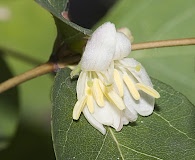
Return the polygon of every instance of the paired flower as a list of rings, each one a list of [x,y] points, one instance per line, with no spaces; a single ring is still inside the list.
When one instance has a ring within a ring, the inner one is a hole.
[[[73,119],[78,120],[82,111],[90,124],[100,131],[103,135],[107,132],[103,125],[111,126],[117,130],[115,131],[120,131],[124,125],[126,125],[130,122],[136,121],[138,115],[147,116],[153,112],[155,99],[160,97],[159,93],[155,90],[153,88],[150,78],[141,64],[132,58],[126,58],[129,54],[131,50],[131,43],[128,37],[123,32],[117,32],[114,24],[107,22],[95,30],[91,37],[88,41],[79,65],[81,72],[78,79],[77,86],[77,98],[78,100],[75,105],[73,111]]]

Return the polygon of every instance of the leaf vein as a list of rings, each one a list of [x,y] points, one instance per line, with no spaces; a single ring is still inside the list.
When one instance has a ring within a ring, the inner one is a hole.
[[[155,156],[151,155],[141,152],[138,151],[134,149],[128,147],[124,145],[119,143],[114,134],[112,130],[109,128],[109,130],[116,144],[122,159],[122,160],[126,160],[125,159],[122,154],[122,152],[120,146],[124,147],[125,148],[129,149],[137,153],[144,155],[148,157],[151,157],[159,160],[163,160],[162,159]]]
[[[120,148],[120,145],[115,136],[112,130],[111,129],[110,127],[109,130],[116,144],[119,151],[120,155],[122,159],[123,160],[125,160],[122,154],[122,152]]]
[[[192,138],[187,135],[188,134],[178,129],[169,122],[171,121],[169,121],[157,113],[155,112],[153,113],[162,119],[166,122],[167,122],[170,127],[174,129],[180,133],[184,135],[189,139],[195,141],[195,139]]]
[[[101,146],[99,151],[98,152],[97,156],[96,156],[95,160],[97,160],[97,158],[98,158],[103,147],[108,134],[108,132],[107,132]]]
[[[121,144],[118,144],[121,146],[128,149],[140,154],[145,156],[154,158],[160,160],[164,160],[155,156],[151,155],[141,152],[140,152],[136,150]]]
[[[64,149],[66,145],[66,143],[68,139],[68,133],[70,129],[73,122],[73,120],[72,120],[67,130],[66,131],[65,141],[63,146],[61,147],[63,147],[63,151],[61,155],[61,158],[64,153]]]

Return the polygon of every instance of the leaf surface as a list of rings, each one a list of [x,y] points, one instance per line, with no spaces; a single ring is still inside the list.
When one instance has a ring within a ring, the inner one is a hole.
[[[107,159],[144,159],[142,160],[151,159],[188,159],[190,160],[195,158],[195,123],[194,119],[195,115],[195,107],[189,102],[187,98],[180,93],[176,91],[171,87],[157,80],[153,79],[154,88],[160,93],[161,98],[156,101],[156,105],[154,113],[148,117],[141,117],[140,115],[136,122],[123,127],[122,131],[118,132],[108,126],[106,135],[103,135],[98,131],[92,127],[82,115],[78,121],[73,121],[72,116],[73,108],[76,102],[76,80],[70,80],[70,69],[61,69],[56,75],[52,93],[52,103],[53,107],[52,112],[52,126],[53,142],[57,160],[72,159],[77,159],[81,160],[94,159],[98,160]]]

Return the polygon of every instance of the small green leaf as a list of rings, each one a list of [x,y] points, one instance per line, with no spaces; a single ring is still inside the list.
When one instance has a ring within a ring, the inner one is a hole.
[[[90,35],[91,31],[87,29],[81,27],[70,21],[66,19],[62,16],[62,12],[64,12],[65,11],[67,6],[68,0],[34,0],[47,10],[54,16],[54,20],[55,20],[58,32],[58,33],[62,39],[62,42],[60,41],[59,43],[64,43],[69,46],[67,47],[70,49],[77,52],[82,53],[82,50],[83,46],[86,42],[86,37]]]
[[[92,127],[82,115],[78,121],[73,121],[72,116],[72,111],[76,101],[76,80],[70,80],[70,70],[66,69],[61,69],[55,78],[52,94],[52,103],[53,107],[52,116],[52,126],[53,142],[57,160],[72,159],[77,159],[81,160],[94,159],[100,160],[105,159],[167,159],[175,160],[182,159],[194,159],[195,155],[195,123],[194,119],[195,115],[195,107],[190,103],[186,97],[169,86],[157,80],[153,79],[153,84],[155,85],[155,89],[160,93],[161,98],[156,101],[156,105],[154,113],[148,117],[142,117],[140,116],[136,122],[123,127],[122,131],[118,132],[108,126],[106,135],[103,135],[98,131]]]
[[[5,92],[0,94],[0,150],[6,147],[7,147],[15,133],[18,124],[19,112],[19,100],[18,91],[16,87]],[[2,82],[13,76],[9,68],[1,56],[0,59],[0,72],[1,74],[0,78],[0,82]]]

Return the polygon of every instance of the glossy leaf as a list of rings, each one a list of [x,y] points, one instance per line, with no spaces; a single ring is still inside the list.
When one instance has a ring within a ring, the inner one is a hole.
[[[14,88],[10,90],[0,94],[0,150],[8,146],[8,145],[12,139],[16,131],[18,125],[19,115],[19,99],[18,92],[17,88]],[[0,58],[0,71],[1,75],[0,78],[0,82],[2,82],[13,76],[8,66],[2,58],[1,56]]]
[[[83,28],[71,22],[67,19],[62,16],[62,12],[66,12],[66,8],[67,6],[68,0],[34,0],[38,3],[52,14],[56,23],[57,28],[60,40],[56,43],[64,43],[69,46],[68,47],[68,48],[74,51],[81,53],[82,51],[83,45],[84,45],[86,41],[86,37],[91,34],[90,30]]]
[[[111,21],[116,24],[119,28],[124,26],[130,28],[134,37],[135,43],[159,40],[175,39],[184,38],[195,37],[195,31],[194,33],[195,23],[195,10],[194,8],[195,4],[195,0],[185,0],[171,1],[167,0],[159,1],[146,1],[142,0],[138,1],[130,0],[121,0],[109,13],[100,24],[106,21]],[[195,104],[195,87],[194,83],[195,77],[195,71],[194,67],[195,59],[194,53],[195,49],[195,46],[188,46],[182,47],[162,48],[136,51],[132,52],[130,56],[134,57],[139,61],[146,67],[148,72],[151,76],[164,82],[170,85],[187,96],[192,103]]]
[[[195,115],[195,107],[190,103],[186,97],[169,86],[157,80],[153,79],[153,84],[155,85],[155,89],[160,93],[161,98],[156,101],[156,105],[154,113],[148,117],[142,117],[140,116],[136,122],[123,127],[122,131],[118,132],[108,126],[106,135],[103,135],[91,126],[82,115],[78,121],[73,121],[72,116],[72,111],[76,101],[76,80],[70,80],[70,69],[61,69],[56,75],[52,93],[52,103],[53,107],[52,112],[52,130],[54,147],[57,159],[57,160],[72,159],[84,160],[91,159],[96,159],[98,160],[107,159],[170,159],[174,160],[181,159],[195,159],[195,123],[194,119]]]

